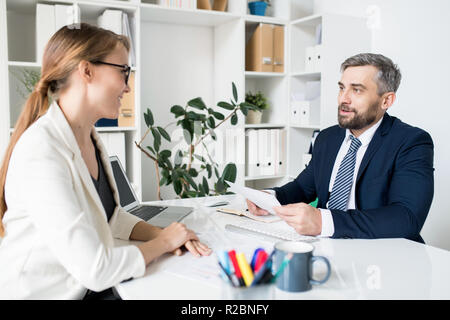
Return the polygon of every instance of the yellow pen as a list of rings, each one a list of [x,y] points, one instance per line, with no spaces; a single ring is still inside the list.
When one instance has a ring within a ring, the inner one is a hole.
[[[253,281],[254,277],[253,273],[250,266],[247,262],[244,253],[240,253],[236,255],[237,261],[240,269],[246,286],[250,286]]]

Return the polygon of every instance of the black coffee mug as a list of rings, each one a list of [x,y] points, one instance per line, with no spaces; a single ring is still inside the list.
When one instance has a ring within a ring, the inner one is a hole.
[[[273,272],[276,276],[276,286],[282,290],[292,292],[301,292],[310,290],[313,284],[318,285],[325,283],[328,279],[331,273],[331,267],[328,259],[322,256],[313,256],[314,246],[309,243],[304,242],[286,241],[276,243],[274,249],[275,251],[273,259]],[[313,266],[314,262],[319,260],[323,261],[327,267],[327,273],[324,278],[320,280],[316,280],[312,278],[313,272]],[[288,262],[289,256],[291,258]]]

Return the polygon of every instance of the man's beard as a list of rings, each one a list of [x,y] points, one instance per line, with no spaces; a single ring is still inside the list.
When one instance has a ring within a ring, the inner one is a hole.
[[[377,116],[377,110],[379,106],[379,102],[374,102],[365,113],[358,113],[356,110],[349,107],[341,104],[338,108],[338,120],[339,126],[346,129],[359,130],[364,128],[371,124],[376,120]],[[342,109],[346,111],[352,111],[355,115],[351,118],[344,116],[340,116],[339,111]]]

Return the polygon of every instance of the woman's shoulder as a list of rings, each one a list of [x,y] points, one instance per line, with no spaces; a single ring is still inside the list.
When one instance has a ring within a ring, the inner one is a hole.
[[[63,153],[67,149],[62,142],[55,127],[53,125],[51,120],[44,116],[33,123],[30,127],[25,130],[17,142],[13,152],[23,155],[21,156],[28,155],[34,157],[42,155],[47,156],[50,154],[55,155]]]

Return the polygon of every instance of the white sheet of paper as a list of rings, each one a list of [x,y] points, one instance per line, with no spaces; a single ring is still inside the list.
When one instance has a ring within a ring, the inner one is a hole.
[[[281,205],[274,195],[269,194],[261,191],[250,188],[237,185],[233,183],[226,181],[230,186],[230,190],[236,193],[241,195],[247,199],[248,199],[254,203],[259,207],[267,211],[272,214],[276,214],[272,207],[281,206]]]

